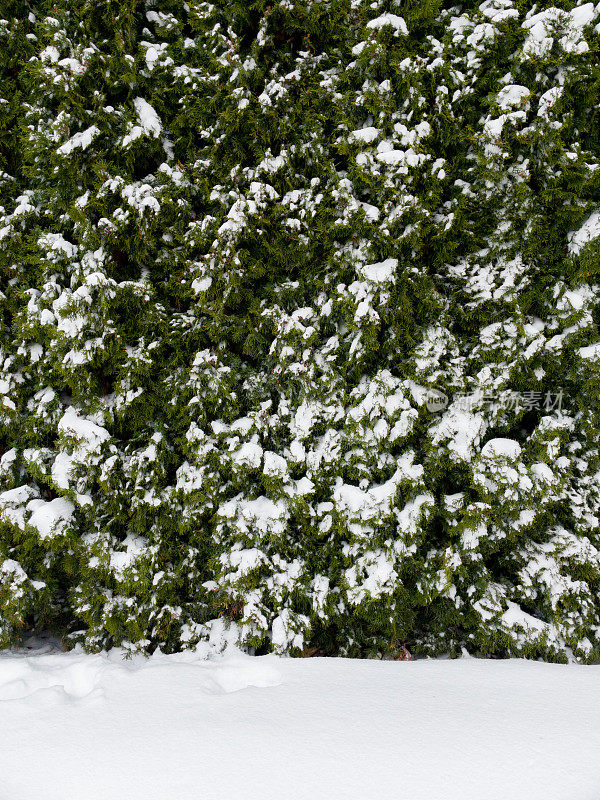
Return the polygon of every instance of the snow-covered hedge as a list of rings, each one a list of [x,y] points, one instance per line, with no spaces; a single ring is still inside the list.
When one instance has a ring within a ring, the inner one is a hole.
[[[433,0],[236,0],[209,2],[165,0],[9,0],[0,27],[0,637],[6,644],[26,628],[53,626],[90,648],[178,649],[204,639],[234,638],[259,651],[363,654],[467,650],[589,660],[600,658],[600,331],[600,4],[511,0],[455,3]]]

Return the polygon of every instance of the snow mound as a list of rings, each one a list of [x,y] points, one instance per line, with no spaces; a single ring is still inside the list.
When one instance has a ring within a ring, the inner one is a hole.
[[[373,29],[377,30],[389,25],[397,32],[407,35],[408,31],[405,20],[400,16],[390,13],[386,13],[378,17],[369,21],[366,27],[369,29]]]
[[[47,655],[0,652],[0,795],[11,800],[67,800],[121,797],[125,778],[129,800],[176,798],[285,800],[374,800],[385,797],[418,800],[470,798],[548,800],[579,800],[598,797],[597,753],[600,749],[600,686],[598,668],[522,661],[455,660],[388,661],[312,658],[248,657],[234,650],[217,657],[206,650],[123,660],[123,650],[89,656],[79,651]]]
[[[132,680],[138,672],[146,675],[158,685],[164,685],[164,678],[182,673],[182,677],[186,674],[182,667],[186,667],[196,673],[196,689],[207,694],[228,694],[252,687],[261,688],[276,686],[281,682],[281,676],[273,665],[259,659],[250,659],[234,652],[216,662],[207,659],[204,651],[200,654],[190,652],[169,656],[158,653],[148,659],[143,656],[136,656],[127,660],[123,659],[124,651],[114,650],[109,654],[89,655],[77,650],[71,653],[7,658],[6,653],[0,654],[0,701],[27,700],[37,703],[40,698],[54,698],[57,702],[64,701],[82,700],[91,696],[104,698],[107,689]]]
[[[500,456],[513,459],[518,457],[521,452],[521,448],[517,441],[505,438],[495,438],[487,442],[481,450],[481,455],[485,458]]]

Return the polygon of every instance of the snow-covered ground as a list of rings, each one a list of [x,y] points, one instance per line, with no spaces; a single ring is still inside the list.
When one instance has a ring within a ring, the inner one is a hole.
[[[129,800],[261,800],[406,798],[412,800],[596,800],[600,797],[600,667],[566,666],[516,660],[427,660],[407,662],[312,659],[252,658],[236,652],[209,658],[194,653],[123,660],[120,652],[90,656],[79,652],[32,654],[0,652],[0,800],[104,800],[123,797]]]

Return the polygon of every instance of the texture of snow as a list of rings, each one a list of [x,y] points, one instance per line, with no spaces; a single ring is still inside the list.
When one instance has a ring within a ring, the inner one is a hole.
[[[504,110],[510,109],[520,105],[529,97],[530,91],[527,87],[515,84],[504,86],[497,95],[497,104]]]
[[[521,448],[517,441],[505,438],[495,438],[487,442],[481,450],[481,455],[484,457],[492,457],[501,456],[509,458],[517,458],[521,452]]]
[[[485,431],[486,423],[482,415],[460,410],[453,404],[448,409],[437,425],[432,428],[432,440],[435,445],[446,440],[453,459],[468,461],[474,457],[474,448],[479,442],[482,435]]]
[[[125,549],[111,552],[110,561],[111,568],[119,578],[122,578],[125,570],[133,565],[136,560],[146,549],[148,542],[144,537],[136,536],[132,534],[128,534],[122,544]]]
[[[163,56],[168,44],[165,42],[161,44],[156,43],[140,42],[140,43],[145,49],[145,60],[149,71],[153,70],[159,61],[161,61],[161,65],[165,66],[173,63],[172,58]]]
[[[266,475],[277,477],[282,477],[286,475],[288,471],[287,462],[283,457],[273,452],[267,451],[264,455],[264,463],[263,470]]]
[[[162,124],[154,108],[145,100],[141,97],[136,97],[133,101],[134,107],[143,130],[145,134],[154,136],[155,138],[159,136],[162,130]]]
[[[571,232],[568,236],[568,251],[574,254],[578,254],[584,246],[596,238],[600,237],[600,211],[596,211],[589,216],[578,230]]]
[[[400,16],[390,13],[386,13],[372,20],[367,23],[367,28],[374,29],[379,29],[385,26],[390,25],[397,31],[403,34],[408,34],[408,31],[405,20]]]
[[[263,454],[263,450],[257,440],[258,437],[254,436],[252,441],[244,443],[236,452],[232,454],[232,461],[240,465],[252,468],[259,468],[261,464]]]
[[[144,135],[151,136],[155,138],[159,137],[162,130],[162,124],[156,111],[147,101],[140,97],[137,97],[132,101],[140,124],[131,127],[130,131],[124,138],[122,143],[124,147]]]
[[[559,40],[564,51],[579,54],[588,52],[589,46],[583,37],[583,28],[593,22],[599,12],[591,2],[576,7],[569,12],[555,7],[551,7],[531,16],[522,24],[529,31],[523,47],[523,53],[527,56],[539,57],[547,55],[550,51],[554,42],[552,34],[555,24],[561,26],[564,32]]]
[[[384,146],[388,143],[380,143],[376,157],[380,161],[385,164],[391,166],[398,166],[401,173],[407,174],[409,167],[415,167],[421,164],[428,157],[423,154],[418,154],[411,148],[405,151],[396,149],[389,149]],[[360,155],[357,158],[357,163],[362,163]]]
[[[109,438],[109,434],[105,429],[93,422],[78,415],[73,407],[68,407],[58,424],[58,431],[72,437],[74,437],[89,447],[96,447],[102,442]]]
[[[287,516],[285,504],[281,501],[274,502],[263,495],[253,500],[246,500],[239,496],[221,505],[218,514],[222,519],[237,519],[237,527],[245,532],[251,529],[255,529],[262,533],[283,533]]]
[[[25,505],[29,502],[33,502],[37,496],[37,492],[28,486],[23,485],[0,493],[0,522],[14,526],[23,531],[25,527]]]
[[[513,660],[429,660],[406,662],[315,658],[294,660],[269,656],[254,658],[233,651],[206,659],[207,652],[122,660],[120,651],[92,656],[79,652],[34,655],[0,652],[0,794],[10,800],[103,800],[122,796],[125,783],[129,800],[180,798],[267,800],[377,800],[381,798],[467,800],[595,800],[599,787],[597,755],[600,750],[600,668]]]
[[[65,256],[70,259],[75,257],[78,251],[78,247],[65,239],[62,234],[46,233],[39,237],[38,242],[39,245],[44,248],[55,253],[67,255]]]
[[[49,46],[40,52],[40,59],[44,62],[56,63],[59,58],[59,52],[57,48],[53,46]]]
[[[76,133],[66,142],[57,149],[57,153],[61,155],[68,155],[75,149],[79,148],[85,150],[90,145],[93,140],[101,131],[95,126],[92,126],[83,131]]]
[[[563,91],[563,86],[555,86],[543,93],[540,97],[538,107],[538,116],[546,117],[548,116],[548,112],[555,104],[562,95]]]
[[[343,482],[342,478],[338,477],[333,493],[338,512],[348,519],[360,519],[365,520],[380,519],[390,513],[399,486],[405,479],[416,480],[422,477],[423,471],[422,465],[412,463],[414,454],[411,450],[398,458],[396,471],[387,481],[381,484],[372,485],[369,489],[364,490],[357,486]]]
[[[22,583],[27,580],[27,576],[19,563],[11,559],[7,559],[0,563],[0,573],[6,575],[11,574],[14,583]]]
[[[533,629],[541,632],[545,631],[548,625],[542,621],[525,612],[515,603],[507,600],[507,609],[502,616],[502,621],[507,627],[512,628],[519,625],[525,629]]]
[[[48,502],[41,500],[33,500],[28,504],[28,508],[34,511],[28,521],[29,525],[37,529],[40,538],[44,539],[60,533],[64,532],[71,518],[75,508],[71,502],[64,498],[56,498]]]
[[[364,276],[366,278],[376,283],[381,283],[387,281],[393,281],[395,271],[398,264],[398,259],[390,258],[382,262],[375,263],[362,266],[360,270]]]
[[[379,136],[380,132],[377,128],[370,126],[352,131],[349,135],[349,140],[356,140],[361,141],[365,143],[371,143]]]
[[[578,350],[579,355],[583,358],[591,358],[593,359],[600,358],[600,342],[595,343],[595,344],[583,347]]]
[[[359,56],[363,51],[365,48],[367,44],[365,41],[361,41],[352,47],[351,51],[353,55]]]
[[[570,15],[570,24],[578,29],[591,23],[596,17],[600,9],[600,7],[595,8],[593,3],[589,2],[582,5],[580,5],[571,10]]]
[[[497,23],[504,21],[511,18],[518,18],[519,13],[516,9],[512,8],[512,0],[485,0],[479,7],[480,11],[487,17]]]

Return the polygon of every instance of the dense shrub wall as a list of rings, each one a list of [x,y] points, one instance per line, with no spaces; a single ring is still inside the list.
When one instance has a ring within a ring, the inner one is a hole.
[[[259,651],[392,655],[405,644],[418,653],[470,651],[593,660],[600,656],[599,452],[600,186],[600,4],[571,2],[392,0],[180,2],[173,0],[7,0],[0,24],[0,636],[4,645],[31,627],[53,627],[90,648],[173,649],[227,636]]]

